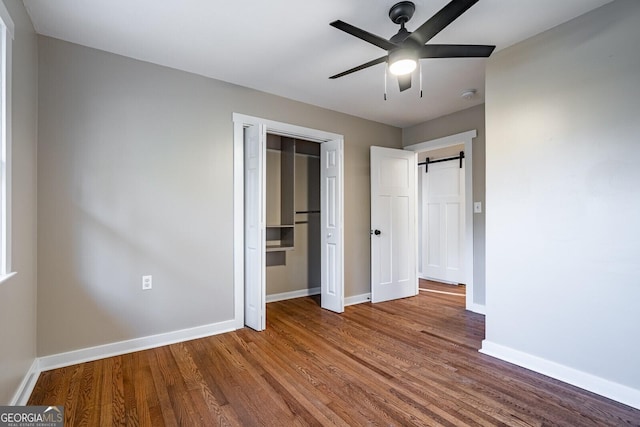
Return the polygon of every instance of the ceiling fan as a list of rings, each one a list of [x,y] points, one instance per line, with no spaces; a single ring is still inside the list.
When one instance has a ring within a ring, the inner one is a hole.
[[[467,45],[425,44],[455,20],[479,0],[453,0],[414,31],[410,32],[405,28],[405,24],[410,20],[415,11],[415,4],[410,1],[402,1],[392,6],[389,11],[389,18],[396,24],[401,26],[398,32],[388,40],[339,20],[330,23],[330,25],[387,51],[386,55],[330,77],[334,79],[345,76],[383,62],[387,62],[391,73],[397,76],[401,92],[411,87],[411,74],[417,66],[419,59],[426,58],[452,58],[489,57],[496,46],[484,45]]]

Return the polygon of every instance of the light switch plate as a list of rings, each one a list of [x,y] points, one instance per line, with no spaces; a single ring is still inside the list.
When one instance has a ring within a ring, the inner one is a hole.
[[[142,276],[142,290],[151,290],[152,288],[152,276],[150,275],[144,275],[146,276]]]
[[[482,213],[482,202],[474,202],[474,213]]]

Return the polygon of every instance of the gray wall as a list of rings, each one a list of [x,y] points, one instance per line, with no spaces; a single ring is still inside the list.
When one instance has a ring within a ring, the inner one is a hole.
[[[431,120],[415,126],[403,129],[403,147],[475,129],[477,133],[477,137],[473,139],[473,201],[482,202],[483,212],[479,214],[474,214],[473,224],[474,228],[473,238],[474,242],[474,304],[485,305],[485,213],[486,209],[485,198],[485,109],[484,104]]]
[[[12,270],[18,274],[0,285],[0,404],[8,404],[34,361],[36,354],[36,284],[37,280],[36,259],[36,211],[37,205],[36,194],[37,100],[37,39],[30,20],[21,1],[3,1],[15,24],[15,37],[13,41],[12,84],[12,133],[13,137],[12,158]]]
[[[45,37],[39,37],[39,85],[38,218],[39,222],[38,355],[46,355],[233,319],[233,112],[251,115],[345,135],[345,277],[346,297],[369,292],[369,145],[401,147],[401,130],[268,94]],[[154,290],[141,292],[141,275],[152,273]]]
[[[487,149],[487,306],[486,341],[586,373],[640,391],[640,311],[637,306],[640,299],[640,141],[640,57],[638,49],[640,45],[640,1],[618,0],[494,55],[488,60],[486,89]]]

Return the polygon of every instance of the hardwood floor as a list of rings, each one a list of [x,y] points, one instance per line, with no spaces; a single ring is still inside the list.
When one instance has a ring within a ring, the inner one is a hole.
[[[340,315],[320,309],[315,298],[304,298],[268,304],[267,330],[260,333],[245,329],[230,333],[44,372],[40,377],[29,401],[30,405],[65,404],[66,427],[107,425],[184,426],[234,425],[245,426],[334,425],[525,426],[640,426],[640,411],[625,406],[560,382],[478,353],[484,330],[484,317],[464,310],[464,297],[421,291],[417,297],[384,303],[350,306]]]
[[[424,291],[447,294],[453,294],[461,296],[466,296],[466,285],[453,285],[437,282],[420,279],[419,290]]]

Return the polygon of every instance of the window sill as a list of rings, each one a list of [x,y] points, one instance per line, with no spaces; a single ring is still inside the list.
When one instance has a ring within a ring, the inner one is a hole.
[[[5,282],[9,279],[17,274],[17,272],[12,272],[4,275],[0,275],[0,284],[4,283]]]

